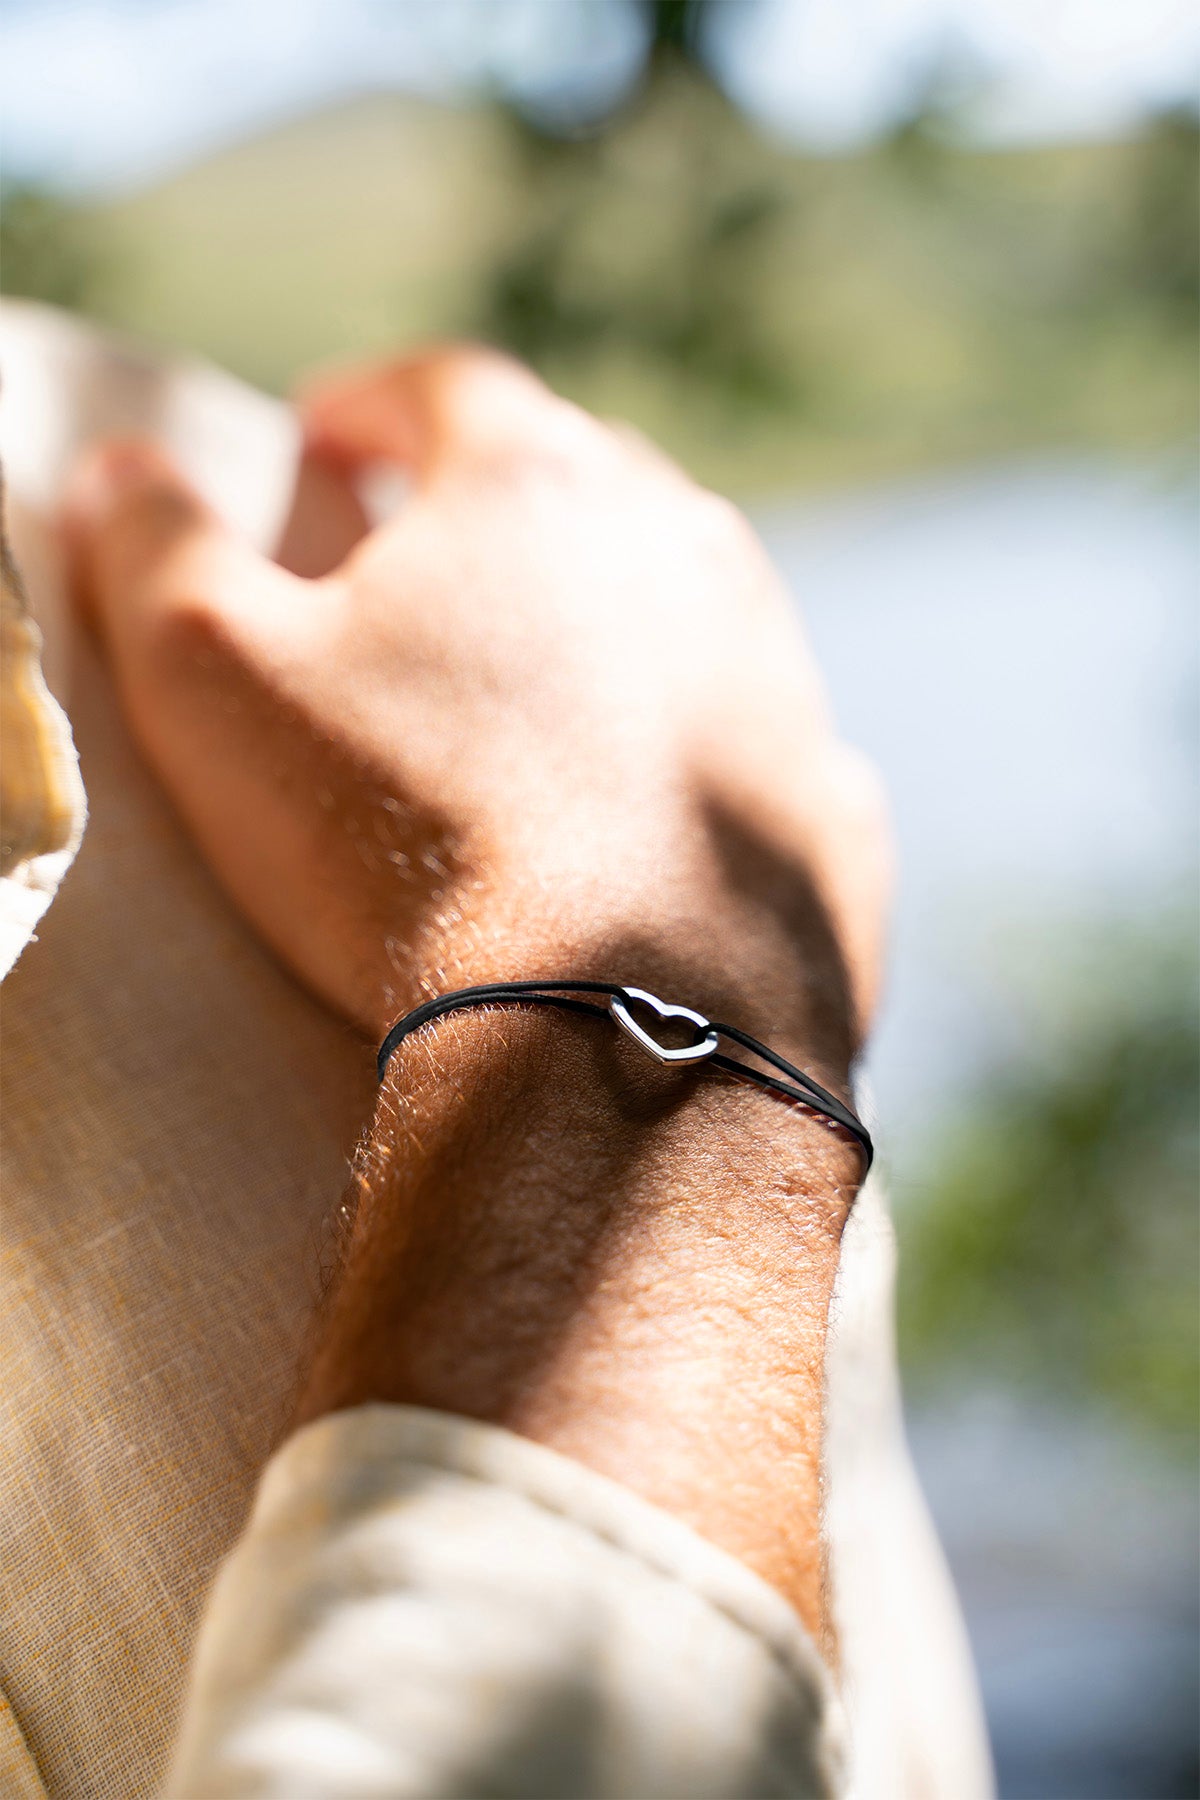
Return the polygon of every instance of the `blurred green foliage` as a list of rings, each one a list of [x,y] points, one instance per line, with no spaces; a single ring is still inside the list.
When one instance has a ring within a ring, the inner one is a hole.
[[[1126,247],[1124,257],[1116,259],[1110,275],[1118,290],[1129,278],[1157,309],[1163,322],[1191,340],[1200,319],[1200,161],[1196,114],[1176,109],[1158,118],[1140,144],[1122,234]]]
[[[1039,1001],[1029,1006],[1018,1054],[974,1084],[968,1110],[935,1150],[929,1188],[902,1217],[901,1342],[906,1363],[918,1375],[1016,1377],[1046,1393],[1099,1399],[1191,1448],[1196,1439],[1200,1390],[1197,1296],[1200,1264],[1200,1004],[1194,914],[1147,935],[1114,934],[1091,944],[1084,973],[1049,972]]]
[[[5,183],[0,206],[0,284],[8,295],[36,299],[71,309],[87,310],[101,294],[101,261],[96,234],[85,209],[51,193],[32,186]]]
[[[524,213],[507,248],[483,271],[468,328],[549,371],[599,365],[609,353],[631,356],[694,384],[734,410],[795,407],[799,397],[796,348],[782,341],[768,306],[754,303],[760,265],[789,210],[785,194],[763,171],[758,143],[715,88],[679,76],[669,56],[637,101],[608,132],[606,143],[548,136],[518,122],[514,128]],[[688,105],[668,161],[645,128],[660,106],[673,107],[674,95],[658,100],[659,82],[687,79]],[[700,129],[705,114],[714,128]]]
[[[736,492],[780,491],[1042,446],[1156,447],[1184,440],[1195,427],[1196,118],[1172,114],[1125,143],[1000,152],[965,148],[937,82],[890,139],[852,157],[808,157],[758,132],[695,61],[695,0],[654,5],[654,43],[641,80],[608,119],[554,132],[510,106],[447,107],[401,97],[375,97],[295,121],[139,192],[86,207],[19,190],[8,195],[0,271],[5,289],[61,301],[169,346],[199,351],[277,391],[314,363],[464,331],[513,347],[569,394],[602,413],[629,416],[709,481]]]

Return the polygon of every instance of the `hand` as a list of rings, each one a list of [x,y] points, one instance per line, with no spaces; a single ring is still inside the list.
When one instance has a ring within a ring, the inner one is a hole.
[[[746,1027],[833,1087],[843,1086],[877,986],[887,849],[875,779],[833,733],[815,670],[787,600],[743,519],[642,444],[557,400],[526,372],[489,352],[453,350],[313,387],[300,401],[311,447],[290,559],[314,580],[258,558],[226,531],[149,446],[102,447],[79,473],[67,521],[80,591],[103,635],[132,728],[228,890],[298,975],[374,1037],[426,994],[491,979],[618,979]],[[405,1400],[496,1421],[577,1457],[667,1507],[777,1583],[818,1631],[823,1625],[819,1514],[824,1332],[842,1225],[860,1172],[857,1149],[745,1084],[665,1072],[588,1020],[511,1012],[449,1017],[395,1058],[356,1171],[339,1269],[315,1328],[298,1416],[367,1400]],[[414,493],[394,523],[365,534],[348,478],[381,458],[409,471]]]
[[[300,403],[310,440],[325,461],[348,474],[372,459],[402,463],[415,486],[397,521],[362,538],[328,577],[307,581],[257,556],[227,532],[150,445],[102,446],[76,481],[67,517],[79,580],[110,653],[127,714],[143,747],[233,898],[301,977],[372,1036],[434,987],[529,975],[610,975],[633,982],[662,964],[654,945],[686,947],[730,1015],[789,1038],[839,1078],[876,990],[885,855],[878,794],[867,770],[832,734],[816,673],[773,572],[740,515],[652,452],[555,398],[523,369],[485,351],[453,350],[313,387]]]

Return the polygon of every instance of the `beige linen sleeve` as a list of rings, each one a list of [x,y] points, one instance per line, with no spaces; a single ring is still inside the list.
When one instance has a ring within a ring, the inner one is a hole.
[[[362,1406],[312,1424],[288,1442],[267,1468],[248,1527],[217,1581],[201,1629],[168,1800],[362,1800],[369,1796],[437,1796],[708,1797],[829,1796],[841,1792],[839,1715],[828,1676],[802,1624],[782,1598],[743,1566],[621,1487],[550,1451],[499,1429],[417,1408]]]

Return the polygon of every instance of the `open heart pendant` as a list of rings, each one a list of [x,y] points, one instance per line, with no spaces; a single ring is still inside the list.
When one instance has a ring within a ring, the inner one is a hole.
[[[646,1052],[660,1063],[682,1065],[699,1063],[713,1054],[718,1048],[718,1035],[704,1016],[686,1007],[665,1003],[649,992],[628,986],[611,995],[608,1010],[619,1026]],[[641,1003],[665,1022],[677,1020],[693,1025],[698,1035],[697,1042],[670,1049],[657,1041],[629,1012],[628,1002]]]

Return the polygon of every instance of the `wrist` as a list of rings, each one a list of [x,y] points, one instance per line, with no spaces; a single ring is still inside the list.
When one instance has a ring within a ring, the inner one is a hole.
[[[302,1417],[365,1400],[408,1401],[499,1423],[578,1458],[676,1512],[776,1581],[816,1624],[819,1436],[824,1330],[841,1229],[858,1180],[858,1151],[798,1109],[715,1073],[660,1068],[606,1023],[566,1014],[516,1010],[451,1014],[407,1039],[386,1073],[373,1132],[360,1162],[358,1203],[303,1404]],[[733,1443],[745,1461],[749,1484],[728,1495],[718,1475]]]
[[[710,881],[704,884],[661,872],[650,890],[609,878],[559,880],[537,875],[505,884],[480,882],[446,908],[447,928],[428,941],[402,986],[390,993],[378,1018],[378,1037],[422,1001],[463,988],[494,982],[592,980],[638,988],[751,1033],[847,1101],[855,1039],[847,972],[832,931],[812,890],[793,876],[782,905]]]

